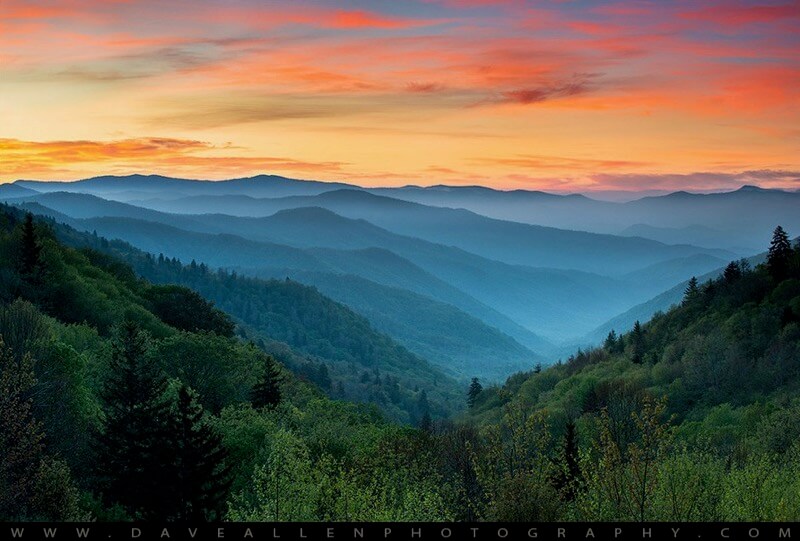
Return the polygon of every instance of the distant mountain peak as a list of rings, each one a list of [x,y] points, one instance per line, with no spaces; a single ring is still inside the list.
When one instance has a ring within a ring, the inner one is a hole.
[[[768,189],[762,188],[756,185],[743,185],[737,190],[735,191],[742,192],[762,192],[773,191]]]

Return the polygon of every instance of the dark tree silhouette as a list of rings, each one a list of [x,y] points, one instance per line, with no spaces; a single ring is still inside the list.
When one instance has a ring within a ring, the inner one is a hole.
[[[262,378],[253,388],[251,392],[251,402],[254,408],[264,408],[271,409],[278,405],[281,401],[282,397],[280,386],[282,380],[282,376],[276,362],[272,356],[268,355],[264,357],[264,370]]]
[[[618,342],[618,338],[616,333],[613,328],[608,334],[605,340],[603,345],[604,349],[610,353],[614,353],[617,349]]]
[[[230,468],[224,464],[228,454],[223,447],[221,437],[204,421],[204,410],[197,400],[195,392],[182,384],[178,390],[175,410],[170,423],[170,448],[172,452],[168,463],[170,467],[162,483],[165,506],[159,513],[162,519],[185,521],[212,521],[221,519],[230,482]]]
[[[643,357],[645,348],[644,341],[644,332],[638,319],[634,324],[634,325],[630,335],[631,351],[631,359],[634,364],[641,364],[643,361]]]
[[[777,280],[781,280],[786,277],[792,254],[792,250],[788,235],[781,226],[777,226],[773,233],[773,237],[768,252],[767,261],[767,265],[771,275]]]
[[[578,484],[581,477],[581,471],[579,461],[579,455],[576,426],[573,420],[569,419],[566,423],[562,446],[558,471],[554,483],[565,501],[573,501],[576,496],[578,488]]]
[[[723,273],[724,280],[729,283],[733,282],[741,278],[742,274],[742,270],[738,262],[732,260],[726,267]]]
[[[478,377],[473,377],[468,391],[467,402],[469,408],[473,408],[476,402],[478,397],[482,393],[483,388],[479,381]]]
[[[165,377],[154,362],[147,358],[147,336],[135,323],[127,322],[122,325],[114,345],[108,378],[101,394],[105,407],[104,429],[96,438],[95,447],[97,482],[108,505],[118,503],[134,518],[158,518],[164,495],[162,483],[168,471],[170,415],[164,396],[167,385]]]
[[[28,212],[22,225],[22,233],[19,260],[19,271],[21,276],[26,280],[30,282],[34,282],[38,280],[41,263],[41,250],[32,214]]]
[[[154,313],[167,324],[179,329],[193,332],[204,331],[210,331],[222,336],[230,337],[234,335],[234,325],[229,316],[215,307],[212,302],[208,301],[194,291],[185,287],[173,285],[153,286],[148,289],[148,297],[152,304]]]
[[[684,291],[684,296],[683,300],[685,304],[691,303],[699,297],[700,291],[697,278],[694,276],[692,276],[688,283],[686,288]]]

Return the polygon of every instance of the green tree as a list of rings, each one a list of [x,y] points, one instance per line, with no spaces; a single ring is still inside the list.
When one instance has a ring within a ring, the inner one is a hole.
[[[792,254],[792,250],[788,235],[781,226],[777,226],[774,230],[767,257],[767,265],[771,275],[777,280],[781,280],[785,278],[790,264]]]
[[[482,393],[483,388],[477,377],[473,377],[467,393],[467,403],[469,408],[473,408],[475,406],[478,396]]]
[[[692,276],[688,283],[687,287],[684,291],[684,296],[683,301],[685,305],[692,302],[698,298],[700,293],[697,277]]]
[[[73,486],[69,469],[63,461],[47,456],[44,451],[44,434],[40,423],[33,418],[32,411],[33,402],[29,395],[36,382],[33,370],[33,361],[28,353],[17,361],[10,349],[6,347],[0,334],[0,521],[48,520],[52,521],[85,519],[79,509],[77,489]]]
[[[580,461],[577,437],[577,429],[574,421],[570,419],[566,424],[563,440],[560,459],[559,469],[554,480],[555,484],[564,500],[571,501],[575,499],[581,478]]]
[[[215,307],[212,302],[207,300],[194,291],[182,286],[167,285],[165,286],[151,286],[147,291],[147,295],[152,304],[154,313],[164,322],[178,329],[193,332],[206,331],[215,333],[221,336],[232,337],[234,333],[234,325],[229,316]]]
[[[318,519],[315,511],[317,486],[313,477],[313,467],[309,451],[303,440],[285,429],[280,429],[272,438],[268,455],[265,462],[255,468],[251,485],[254,493],[251,499],[242,494],[236,496],[231,504],[228,519],[236,521],[313,521]]]
[[[19,259],[19,269],[20,275],[27,281],[32,282],[38,282],[41,263],[41,246],[39,242],[35,224],[31,213],[27,213],[21,228],[22,232]]]
[[[35,384],[31,356],[25,355],[18,363],[0,336],[0,451],[0,520],[20,520],[32,515],[31,502],[33,497],[38,466],[43,454],[43,435],[40,424],[34,420],[31,412],[32,400],[25,395]]]
[[[253,387],[251,395],[251,402],[255,408],[264,408],[271,409],[277,406],[281,402],[282,396],[280,385],[282,381],[283,377],[274,358],[270,355],[264,356],[264,370],[261,380]]]
[[[184,384],[178,388],[177,398],[170,428],[171,458],[167,475],[162,484],[169,508],[161,511],[161,518],[185,521],[205,521],[221,519],[230,482],[230,470],[225,463],[228,454],[223,447],[221,438],[211,426],[206,423],[203,409],[196,398],[196,394]]]
[[[733,282],[741,278],[742,274],[742,269],[737,261],[733,261],[728,264],[724,270],[723,275],[724,280],[729,283]]]
[[[110,365],[110,374],[101,393],[105,406],[103,427],[95,442],[96,472],[98,485],[107,504],[119,504],[133,518],[157,518],[165,497],[162,483],[171,466],[168,462],[169,453],[169,406],[164,397],[167,386],[167,380],[155,362],[147,358],[148,337],[135,323],[126,322],[121,327],[114,343]]]
[[[604,349],[610,353],[614,353],[617,351],[618,341],[619,340],[616,333],[613,328],[608,334],[605,340],[603,345]]]
[[[633,328],[630,334],[631,354],[631,359],[634,364],[642,364],[645,350],[644,337],[644,332],[638,319],[634,324]]]

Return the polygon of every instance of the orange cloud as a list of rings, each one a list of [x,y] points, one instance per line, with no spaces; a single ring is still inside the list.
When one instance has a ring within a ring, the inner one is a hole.
[[[86,170],[119,172],[126,171],[178,172],[205,175],[211,178],[222,178],[228,175],[249,174],[271,171],[290,171],[308,173],[338,172],[344,164],[340,162],[310,162],[282,157],[258,157],[206,155],[211,151],[228,151],[229,147],[219,147],[201,141],[166,138],[138,138],[104,142],[98,141],[59,141],[35,142],[12,139],[0,139],[0,169],[3,173],[1,180],[12,180],[21,175],[39,175],[68,174]]]

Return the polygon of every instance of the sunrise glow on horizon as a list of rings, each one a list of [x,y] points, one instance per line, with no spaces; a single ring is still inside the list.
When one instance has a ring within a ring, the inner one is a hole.
[[[98,0],[56,1],[0,0],[0,183],[22,178],[68,180],[107,174],[149,173],[191,178],[218,179],[266,174],[376,186],[454,184],[557,191],[644,190],[723,190],[746,184],[793,189],[800,185],[800,1],[640,2],[442,0],[321,2]]]

